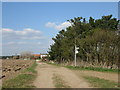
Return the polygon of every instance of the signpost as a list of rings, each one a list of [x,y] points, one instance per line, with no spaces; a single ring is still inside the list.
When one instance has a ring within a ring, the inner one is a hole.
[[[76,42],[75,45],[75,54],[74,58],[75,62],[75,67],[76,65],[76,55],[78,52],[79,47],[76,47]]]

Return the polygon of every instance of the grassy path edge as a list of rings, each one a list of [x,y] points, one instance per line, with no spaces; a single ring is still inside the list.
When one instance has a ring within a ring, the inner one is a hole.
[[[66,66],[58,64],[52,63],[48,63],[46,64],[51,64],[52,65],[65,67],[72,70],[84,70],[97,71],[102,72],[115,73],[120,73],[120,70],[118,69],[110,69],[98,67],[86,67],[72,66],[66,65]]]

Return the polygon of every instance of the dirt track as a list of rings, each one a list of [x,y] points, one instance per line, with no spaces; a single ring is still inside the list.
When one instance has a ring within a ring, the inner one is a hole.
[[[38,75],[35,81],[34,82],[34,86],[36,86],[36,88],[55,88],[55,84],[53,80],[53,78],[54,74],[58,75],[62,77],[62,81],[63,79],[65,83],[66,82],[67,85],[71,87],[69,88],[90,88],[88,83],[81,77],[79,77],[74,73],[70,70],[66,68],[62,67],[55,66],[43,63],[39,63],[36,69],[38,73]]]
[[[57,66],[44,63],[38,63],[38,65],[36,69],[37,73],[38,71],[37,75],[38,74],[36,79],[33,84],[35,84],[33,85],[37,88],[56,88],[55,83],[55,81],[53,79],[54,75],[59,75],[57,76],[62,78],[61,79],[66,83],[63,83],[71,88],[92,88],[90,84],[91,83],[89,83],[82,77],[85,76],[91,76],[100,78],[116,82],[118,82],[118,74],[116,73],[110,73],[102,72],[92,71],[76,70],[71,70],[64,67]]]

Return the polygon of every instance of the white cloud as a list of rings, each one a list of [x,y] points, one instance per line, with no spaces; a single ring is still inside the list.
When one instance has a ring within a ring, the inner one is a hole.
[[[39,42],[37,44],[41,45],[43,43]]]
[[[44,39],[44,37],[40,36],[34,36],[30,37],[21,37],[21,39],[26,40],[37,40]]]
[[[22,44],[26,44],[27,42],[20,41],[18,42],[11,41],[6,43],[8,45],[15,45]]]
[[[17,40],[15,39],[19,40],[24,39],[28,40],[35,39],[33,40],[39,39],[43,39],[41,31],[28,28],[25,29],[20,31],[12,30],[14,29],[3,28],[2,31],[2,36],[4,40]]]
[[[9,42],[6,44],[11,45],[15,44],[15,42]]]
[[[34,34],[41,34],[41,31],[32,29],[31,28],[27,28],[20,31],[18,31],[11,29],[7,28],[3,28],[2,31],[3,35],[5,33],[13,33],[17,35],[25,35],[33,33]]]
[[[18,44],[26,44],[28,42],[24,42],[20,41],[22,42],[18,42]]]
[[[44,26],[48,27],[52,27],[50,28],[55,27],[56,27],[56,24],[52,22],[49,22]]]
[[[71,23],[69,22],[64,22],[58,25],[56,23],[52,22],[49,22],[44,26],[52,28],[59,30],[65,29],[69,26],[71,26]]]
[[[15,30],[7,28],[4,28],[0,30],[0,34],[2,31],[2,54],[5,55],[11,55],[17,53],[19,53],[23,51],[29,51],[43,53],[47,52],[47,51],[49,47],[49,41],[43,34],[40,30],[36,30],[28,28],[27,29],[19,30],[20,31],[16,30]]]
[[[22,31],[15,31],[16,34],[21,35],[25,35],[33,33],[34,34],[41,34],[41,32],[37,30],[29,29],[31,28],[27,28]]]
[[[61,24],[56,26],[56,29],[61,30],[61,29],[65,29],[66,27],[71,26],[70,22],[65,22],[61,23]]]

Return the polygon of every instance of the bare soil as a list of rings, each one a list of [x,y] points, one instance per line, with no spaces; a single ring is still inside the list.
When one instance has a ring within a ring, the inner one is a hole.
[[[5,81],[15,77],[16,76],[22,71],[29,67],[33,64],[33,61],[29,60],[18,60],[10,59],[12,60],[8,59],[10,60],[2,60],[2,67],[0,68],[2,71],[2,76],[0,76],[0,79],[2,79],[3,84]]]

